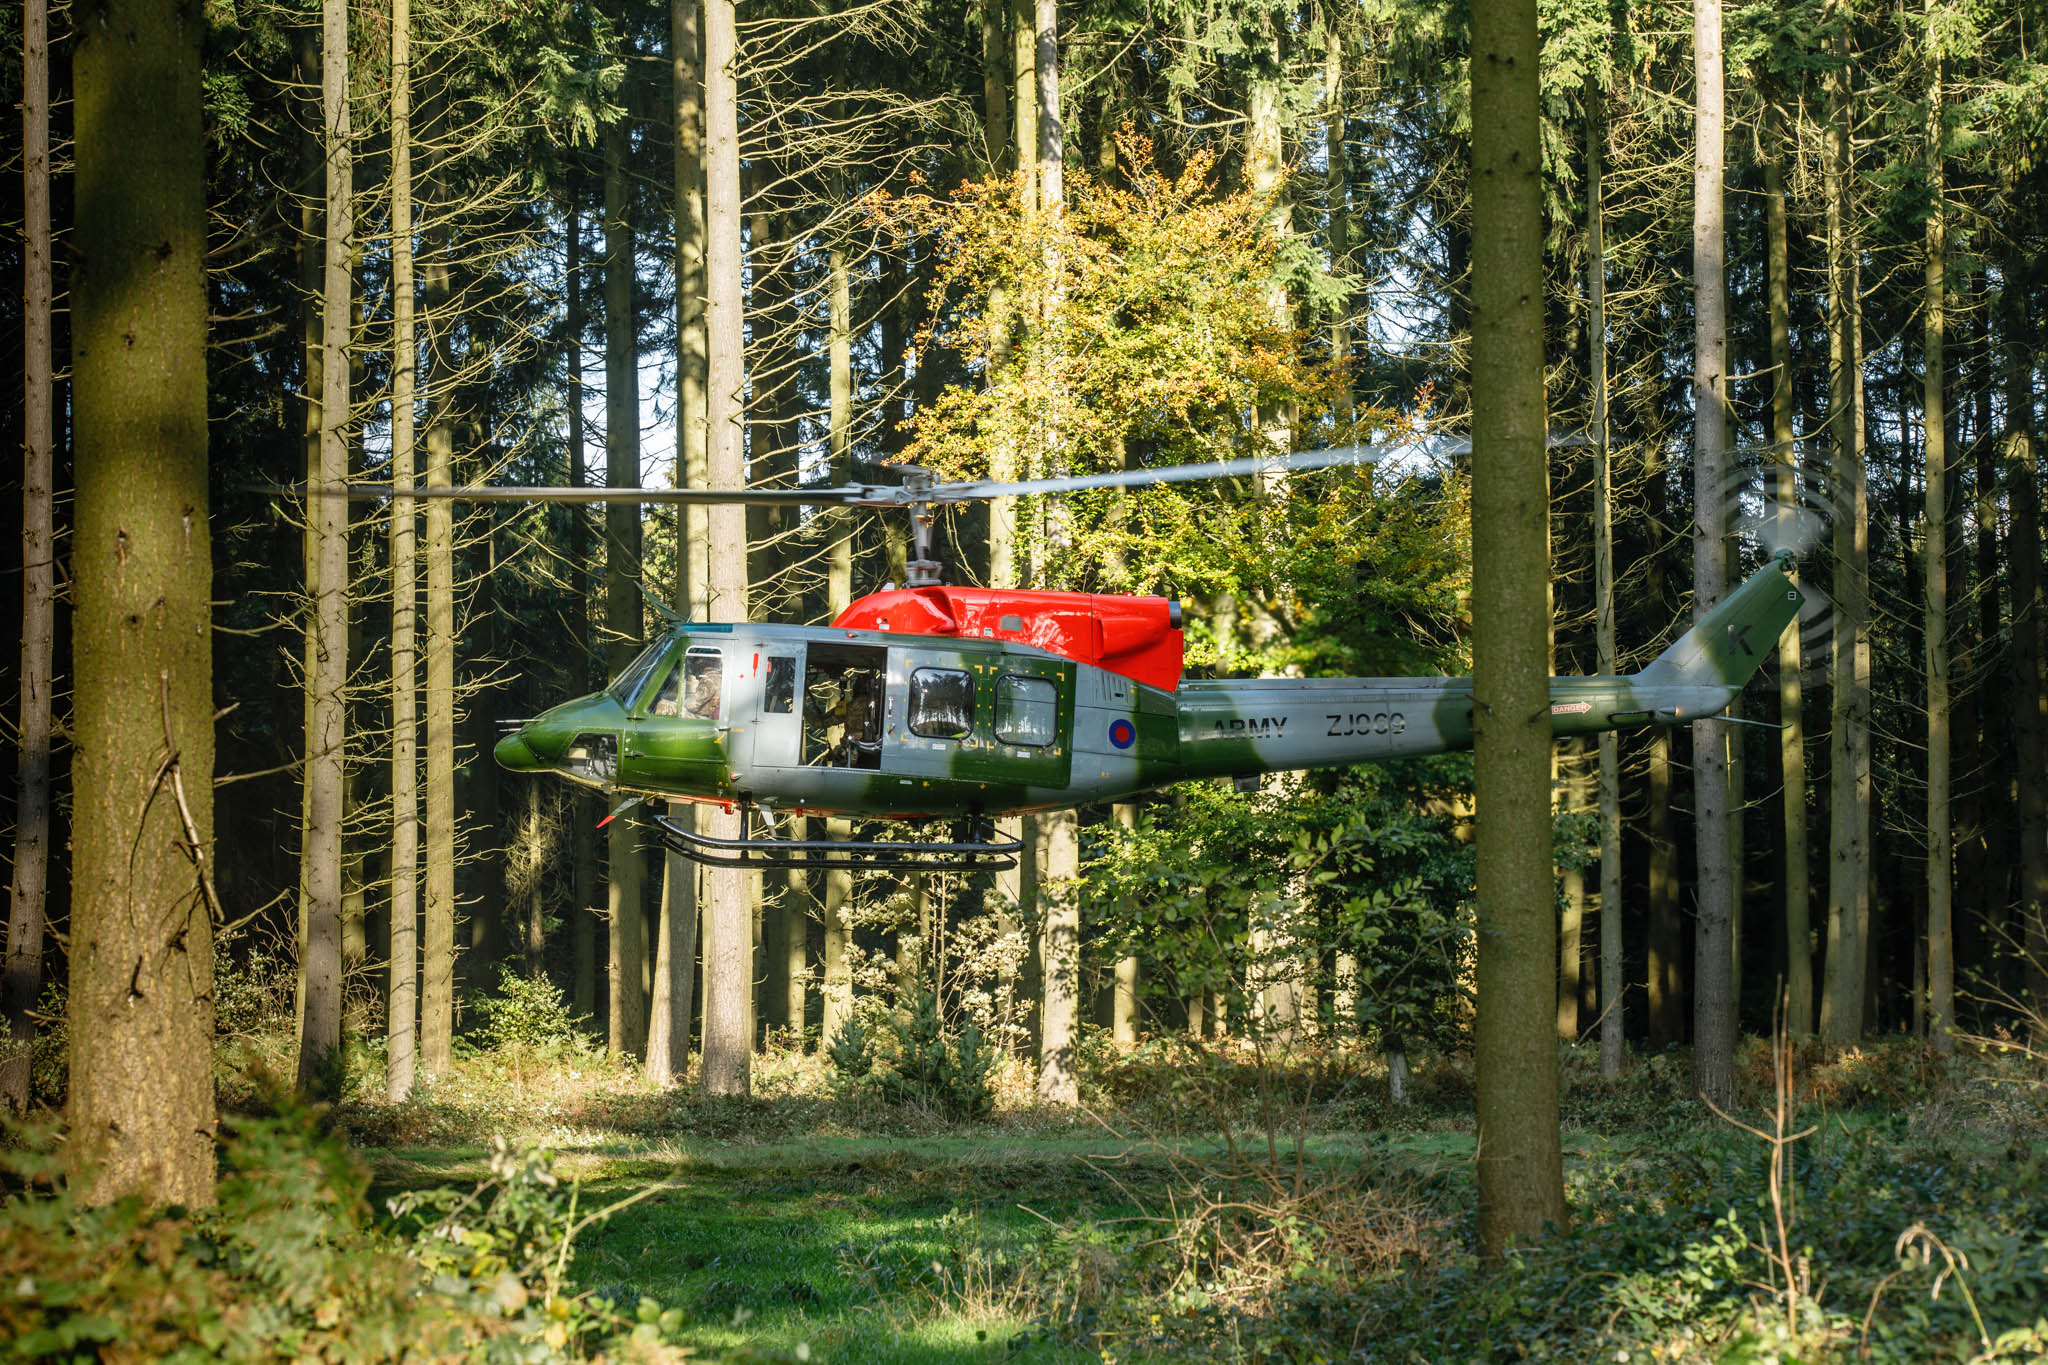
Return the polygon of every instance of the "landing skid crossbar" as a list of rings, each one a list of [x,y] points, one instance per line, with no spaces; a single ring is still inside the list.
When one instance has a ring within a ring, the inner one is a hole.
[[[742,838],[717,838],[685,829],[660,812],[650,813],[665,849],[706,866],[747,869],[785,868],[933,872],[1004,871],[1015,867],[1021,841],[1002,843],[973,839],[952,842],[817,840],[750,837],[751,811],[742,810]]]

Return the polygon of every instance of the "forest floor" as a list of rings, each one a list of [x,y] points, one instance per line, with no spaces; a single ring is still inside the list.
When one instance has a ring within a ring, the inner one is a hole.
[[[1779,1216],[1770,1199],[1770,1145],[1690,1100],[1683,1054],[1636,1055],[1623,1081],[1600,1082],[1590,1050],[1562,1049],[1569,1230],[1488,1265],[1474,1251],[1470,1060],[1449,1054],[1420,1062],[1407,1104],[1392,1104],[1380,1059],[1367,1051],[1303,1051],[1282,1060],[1159,1044],[1121,1055],[1098,1039],[1084,1051],[1082,1109],[1054,1114],[1032,1106],[1023,1067],[998,1072],[994,1114],[971,1122],[864,1087],[849,1093],[822,1059],[784,1050],[757,1057],[751,1100],[707,1100],[688,1086],[663,1092],[589,1052],[469,1055],[431,1094],[394,1108],[362,1094],[337,1115],[372,1166],[376,1202],[408,1189],[485,1179],[493,1138],[545,1146],[587,1210],[634,1200],[578,1235],[572,1277],[587,1294],[680,1310],[676,1340],[704,1357],[874,1362],[1217,1360],[2039,1360],[2048,1352],[2048,1071],[2023,1050],[1978,1049],[1949,1060],[1906,1040],[1843,1053],[1803,1046],[1793,1059],[1791,1177]],[[1775,1125],[1771,1048],[1754,1040],[1743,1050],[1738,1118],[1768,1133]]]

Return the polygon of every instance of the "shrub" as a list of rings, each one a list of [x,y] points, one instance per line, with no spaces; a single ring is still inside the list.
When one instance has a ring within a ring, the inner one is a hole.
[[[857,1014],[849,1013],[826,1046],[826,1055],[833,1068],[831,1082],[834,1089],[844,1092],[867,1084],[873,1075],[875,1056],[873,1038]]]
[[[506,965],[502,970],[497,992],[475,1003],[480,1022],[474,1040],[483,1048],[525,1058],[539,1059],[556,1058],[588,1051],[590,1036],[585,1027],[588,1020],[575,1014],[561,991],[546,977],[529,977]]]
[[[993,1109],[994,1096],[990,1073],[996,1060],[977,1027],[971,1023],[956,1037],[949,1037],[939,1012],[936,994],[922,987],[913,995],[907,1015],[893,1022],[897,1051],[892,1072],[883,1078],[884,1089],[894,1100],[932,1104],[956,1119],[975,1119],[987,1116]]]

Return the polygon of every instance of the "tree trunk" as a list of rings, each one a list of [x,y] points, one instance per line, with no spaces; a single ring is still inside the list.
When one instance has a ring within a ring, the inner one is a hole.
[[[1326,19],[1324,71],[1326,166],[1326,208],[1331,272],[1340,276],[1350,273],[1349,168],[1346,141],[1346,114],[1343,102],[1344,36],[1334,13]],[[1330,347],[1338,385],[1337,414],[1340,421],[1354,417],[1355,380],[1351,370],[1351,325],[1358,308],[1356,300],[1347,298],[1345,306],[1336,311],[1331,324]]]
[[[20,683],[18,793],[4,977],[0,977],[0,1010],[4,1010],[8,1037],[0,1051],[0,1109],[16,1115],[26,1112],[31,1086],[30,1054],[35,1030],[32,1014],[41,988],[42,949],[46,931],[55,606],[53,492],[54,454],[52,319],[53,315],[49,159],[49,74],[46,0],[25,0],[23,13],[24,405],[22,648]]]
[[[1580,1004],[1585,984],[1582,973],[1585,914],[1588,897],[1583,864],[1575,864],[1562,871],[1562,909],[1557,956],[1556,1031],[1560,1043],[1575,1044],[1581,1031]],[[1565,809],[1574,816],[1590,809],[1592,772],[1587,762],[1589,745],[1582,740],[1571,742],[1564,757],[1569,765],[1562,783]]]
[[[567,415],[567,479],[572,488],[586,484],[586,441],[584,416],[583,349],[586,322],[582,286],[581,183],[572,165],[565,190],[565,247],[564,251]],[[580,787],[570,799],[568,810],[574,827],[573,903],[571,909],[574,945],[572,1000],[577,1014],[591,1017],[597,1008],[596,973],[596,903],[597,865],[595,828],[600,816],[597,801]],[[576,633],[569,673],[579,694],[592,688],[589,630],[592,572],[587,519],[579,507],[570,520],[569,537],[573,591],[571,612]]]
[[[851,292],[846,247],[835,242],[828,254],[828,448],[831,478],[836,483],[852,479],[852,404],[853,398]],[[822,876],[821,1039],[828,1044],[851,1015],[853,1000],[850,917],[853,907],[853,879],[851,871],[829,868]],[[828,531],[832,538],[827,554],[827,611],[834,618],[852,602],[852,528],[844,517]],[[850,839],[850,821],[827,821],[827,838]]]
[[[984,111],[983,128],[989,174],[999,174],[1011,161],[1009,153],[1009,86],[1011,59],[1008,20],[1009,0],[980,0],[980,19],[982,34],[982,69],[984,93]]]
[[[528,859],[521,952],[524,972],[529,979],[537,981],[546,979],[546,869],[555,852],[544,810],[540,780],[529,778],[526,784],[525,834],[522,842]]]
[[[1537,82],[1538,32],[1534,0],[1479,0],[1472,14],[1473,302],[1473,579],[1475,782],[1478,823],[1476,874],[1479,915],[1475,1049],[1479,1136],[1478,1205],[1481,1246],[1497,1256],[1511,1238],[1533,1237],[1565,1223],[1553,1026],[1554,882],[1552,872],[1548,699],[1549,507],[1542,341],[1542,225]]]
[[[1935,38],[1936,0],[1927,0],[1930,73],[1925,154],[1931,205],[1925,228],[1926,250],[1923,316],[1923,397],[1925,604],[1925,663],[1927,679],[1927,979],[1932,1037],[1938,1051],[1953,1051],[1954,975],[1952,926],[1953,844],[1950,804],[1950,690],[1947,611],[1948,525],[1948,469],[1944,391],[1945,247],[1941,55]]]
[[[325,113],[307,94],[299,93],[299,230],[297,245],[299,330],[303,369],[301,443],[307,481],[317,486],[321,459],[323,370],[323,323],[320,302],[324,292],[324,193],[326,170],[321,131]],[[317,587],[318,563],[313,510],[309,503],[301,548],[307,605],[301,632],[302,767],[300,773],[300,829],[294,950],[300,959],[305,958],[309,896],[311,808],[315,785],[306,780],[315,728],[313,679],[318,672]],[[300,92],[321,90],[320,45],[310,27],[299,25],[293,30],[294,57]],[[302,1029],[305,1010],[305,974],[295,969],[294,1029]]]
[[[1079,873],[1078,817],[1073,810],[1060,810],[1038,816],[1045,865],[1041,868],[1041,925],[1042,991],[1040,1011],[1040,1049],[1037,1093],[1040,1104],[1070,1106],[1079,1102],[1076,1056],[1080,990],[1078,877]]]
[[[2004,326],[2006,397],[2006,478],[2010,520],[2008,561],[2011,590],[2015,772],[2019,808],[2021,921],[2025,992],[2033,1007],[2037,1041],[2048,1018],[2048,677],[2044,677],[2044,600],[2037,454],[2033,437],[2033,374],[2030,321],[2023,289],[2026,265],[2018,250],[2010,250],[2002,263],[2001,313]]]
[[[132,1194],[151,1204],[211,1205],[214,1193],[213,1010],[213,736],[207,450],[204,150],[200,56],[207,22],[199,8],[107,0],[77,32],[73,69],[77,145],[71,309],[74,443],[79,452],[71,561],[75,577],[72,868],[69,1008],[69,1123],[75,1170],[97,1202]]]
[[[712,486],[736,487],[744,480],[742,385],[741,215],[742,205],[737,120],[735,0],[705,0],[705,52],[706,176],[705,253],[707,360],[707,473]],[[737,869],[707,869],[704,875],[704,999],[702,1081],[708,1095],[746,1095],[750,1085],[753,952],[748,873]],[[744,621],[747,607],[744,509],[724,504],[710,510],[709,617],[715,621]],[[707,806],[704,822],[711,837],[736,838],[740,817]]]
[[[1139,1008],[1140,960],[1136,954],[1124,954],[1116,961],[1112,1019],[1112,1034],[1114,1042],[1121,1047],[1135,1046],[1137,1039]],[[1113,808],[1113,819],[1127,831],[1136,829],[1138,807],[1134,802],[1117,803]]]
[[[1612,459],[1608,441],[1608,372],[1604,221],[1604,157],[1606,134],[1603,91],[1597,83],[1589,86],[1588,153],[1588,320],[1594,480],[1594,560],[1597,667],[1604,676],[1617,673],[1613,552],[1613,492]],[[1600,1069],[1604,1080],[1620,1078],[1625,1044],[1619,737],[1610,729],[1599,736],[1599,788],[1600,864],[1599,947]]]
[[[1070,809],[1039,816],[1040,838],[1047,857],[1040,876],[1052,889],[1046,897],[1041,934],[1042,976],[1039,1099],[1042,1104],[1070,1106],[1079,1102],[1076,1060],[1080,999],[1079,903],[1075,881],[1079,875],[1078,815]],[[1037,148],[1036,185],[1039,211],[1055,223],[1064,212],[1064,129],[1060,104],[1057,0],[1036,0],[1034,62]],[[1055,237],[1048,234],[1046,318],[1050,321],[1060,304],[1060,263]],[[1045,468],[1053,468],[1060,438],[1057,394],[1047,405]]]
[[[425,507],[426,613],[424,732],[424,899],[421,934],[420,1066],[430,1080],[445,1076],[451,1068],[456,954],[455,846],[456,842],[454,532],[451,502],[432,498]],[[422,280],[430,354],[426,482],[430,487],[452,484],[456,366],[450,342],[453,328],[450,235],[445,225],[436,225],[423,235]]]
[[[1795,616],[1779,639],[1779,742],[1786,967],[1784,979],[1785,1026],[1793,1037],[1808,1037],[1814,1028],[1813,954],[1806,804],[1807,778],[1804,744],[1801,621]],[[1772,373],[1772,431],[1781,545],[1794,547],[1799,507],[1797,453],[1794,442],[1794,394],[1790,332],[1790,267],[1783,169],[1786,151],[1781,108],[1769,101],[1764,108],[1767,122],[1765,176],[1769,329]]]
[[[417,606],[417,552],[418,504],[402,495],[415,484],[416,341],[411,144],[410,0],[391,0],[391,255],[393,328],[391,399],[392,479],[400,494],[391,503],[390,549],[393,583],[391,627],[392,713],[392,833],[387,1026],[387,1099],[396,1104],[409,1098],[415,1085],[418,1041],[419,816]]]
[[[1726,460],[1726,305],[1724,251],[1725,118],[1720,0],[1694,0],[1694,34],[1696,112],[1694,182],[1695,369],[1694,374],[1694,613],[1698,622],[1719,604],[1726,589],[1724,467]],[[1733,1050],[1736,1028],[1732,973],[1733,926],[1739,889],[1729,841],[1731,804],[1728,723],[1711,718],[1693,724],[1697,922],[1694,957],[1694,1059],[1696,1088],[1709,1101],[1727,1107],[1733,1100]]]
[[[1836,67],[1828,76],[1832,125],[1824,155],[1829,220],[1830,420],[1838,508],[1834,528],[1835,592],[1830,757],[1830,866],[1825,988],[1821,1008],[1821,1032],[1830,1042],[1851,1043],[1861,1035],[1866,998],[1870,916],[1870,745],[1868,527],[1860,404],[1860,305],[1851,181],[1849,58],[1845,31],[1835,38]]]
[[[677,411],[678,446],[675,479],[680,488],[705,485],[705,382],[701,7],[697,0],[671,0],[670,21],[676,239]],[[696,865],[673,851],[664,854],[653,1002],[649,1030],[647,1074],[656,1085],[680,1080],[686,1072],[691,1025],[695,1012],[695,962],[698,946],[698,878]],[[680,544],[673,605],[685,615],[696,615],[706,574],[706,510],[695,506],[679,509]],[[696,807],[692,802],[669,802],[668,817],[686,829],[695,829]]]
[[[1037,166],[1041,145],[1039,130],[1039,85],[1036,69],[1038,53],[1035,0],[1012,0],[1012,58],[1014,73],[1014,127],[1021,207],[1027,214],[1039,204]]]
[[[1672,729],[1658,726],[1649,736],[1647,762],[1647,838],[1649,845],[1647,899],[1648,1040],[1653,1051],[1683,1041],[1686,1010],[1686,977],[1683,963],[1684,925],[1680,915],[1678,860],[1672,801],[1673,776]],[[1669,502],[1662,459],[1654,451],[1645,459],[1645,477],[1649,484],[1649,521],[1654,528],[1663,526]],[[1652,550],[1646,576],[1646,599],[1662,607],[1668,599],[1665,557],[1661,545]]]
[[[611,487],[638,487],[640,481],[637,329],[634,314],[636,253],[627,176],[627,129],[615,121],[604,132],[605,259],[604,278],[607,476]],[[647,994],[644,988],[644,866],[637,825],[624,817],[608,824],[608,881],[609,1049],[613,1056],[644,1057],[647,1042]],[[609,673],[617,677],[642,647],[641,532],[638,508],[628,504],[606,504],[606,620],[609,637]]]
[[[348,14],[344,0],[322,0],[322,95],[326,193],[322,314],[322,392],[318,466],[309,477],[308,531],[312,538],[313,670],[306,681],[312,695],[303,780],[307,783],[304,924],[299,970],[302,982],[296,1084],[301,1096],[338,1099],[340,1077],[331,1063],[341,1045],[341,925],[348,577],[347,426],[350,419],[350,240],[352,236],[352,157],[348,83]]]

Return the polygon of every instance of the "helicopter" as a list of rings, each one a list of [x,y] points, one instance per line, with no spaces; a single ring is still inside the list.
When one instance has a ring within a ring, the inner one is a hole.
[[[657,812],[651,818],[664,847],[707,866],[971,871],[1010,868],[1022,845],[995,838],[997,818],[1116,800],[1192,779],[1226,778],[1255,791],[1264,775],[1460,750],[1473,742],[1473,680],[1467,677],[1186,679],[1180,605],[1164,597],[944,585],[930,547],[934,508],[994,498],[1370,464],[1395,448],[1359,445],[1198,464],[1016,482],[936,482],[925,469],[903,467],[901,483],[789,489],[363,488],[360,494],[502,501],[800,504],[909,509],[915,544],[904,582],[853,601],[827,626],[687,621],[650,596],[667,627],[605,688],[509,725],[494,757],[508,771],[554,774],[621,800],[607,821],[643,801],[711,803],[740,814],[739,838],[712,838]],[[1549,713],[1555,736],[1691,722],[1721,713],[1772,649],[1802,603],[1790,549],[1780,551],[1648,665],[1632,675],[1552,677]],[[943,840],[804,839],[783,834],[780,821],[815,816],[954,824]]]

